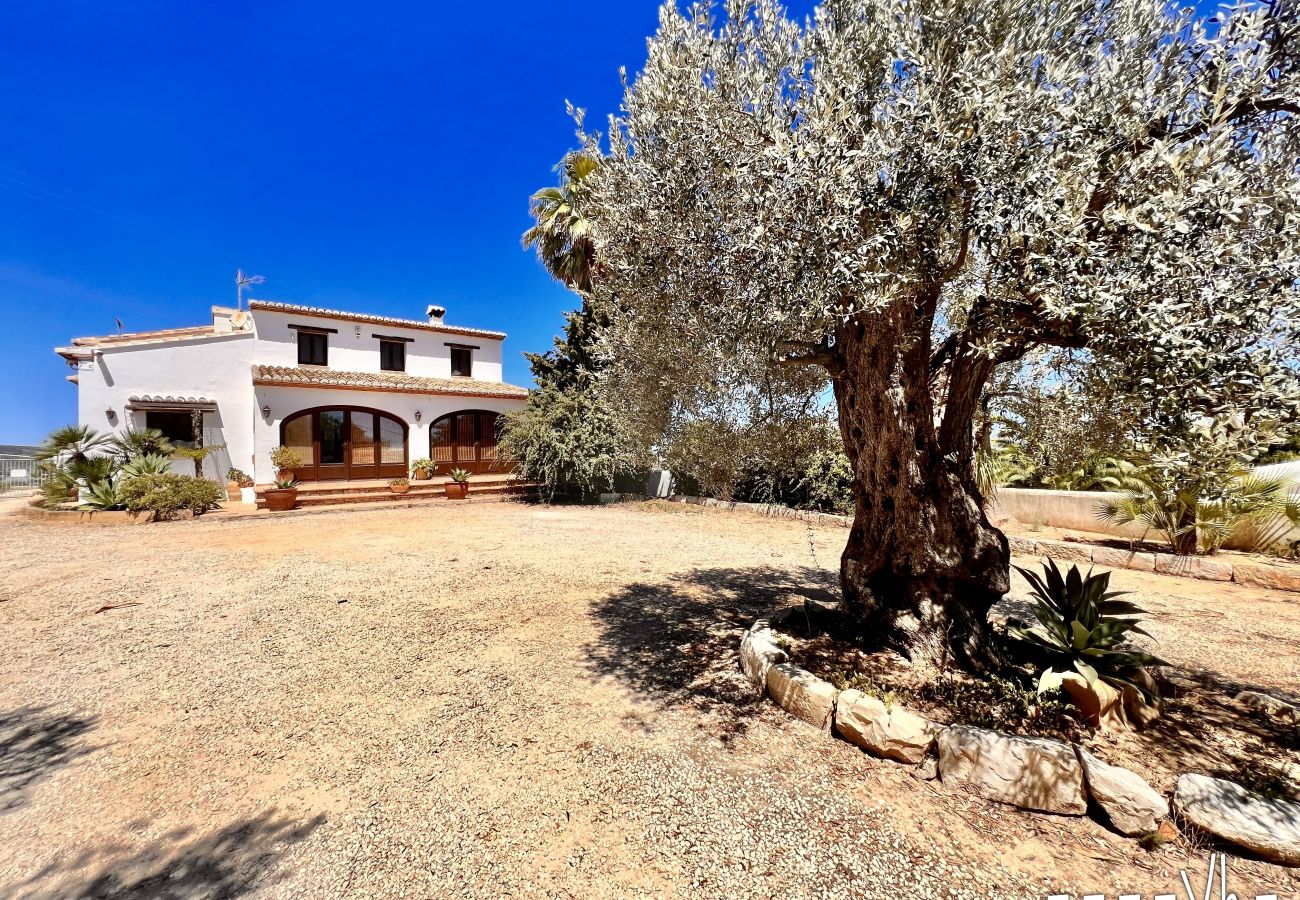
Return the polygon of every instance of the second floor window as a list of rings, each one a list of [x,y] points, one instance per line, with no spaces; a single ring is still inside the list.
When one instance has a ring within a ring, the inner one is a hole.
[[[381,340],[380,345],[381,369],[385,371],[394,371],[401,372],[405,371],[405,342],[397,341]]]
[[[298,334],[298,365],[307,365],[324,366],[328,365],[328,345],[327,334],[300,330]]]
[[[450,350],[451,358],[451,375],[459,377],[472,377],[472,348],[451,346]]]

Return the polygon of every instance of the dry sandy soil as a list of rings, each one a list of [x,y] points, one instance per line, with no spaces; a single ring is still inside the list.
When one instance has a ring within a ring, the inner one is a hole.
[[[352,511],[273,519],[115,527],[59,526],[0,516],[0,897],[444,897],[1041,897],[1056,893],[1182,893],[1179,868],[1201,885],[1209,849],[1182,842],[1148,854],[1089,820],[1034,816],[957,795],[814,731],[753,696],[735,669],[738,637],[758,614],[831,585],[844,530],[663,503],[599,508],[432,504],[411,509]],[[1166,659],[1288,696],[1299,692],[1300,596],[1120,571],[1116,585],[1141,592]],[[1294,872],[1234,858],[1229,889],[1292,896],[1300,887]]]

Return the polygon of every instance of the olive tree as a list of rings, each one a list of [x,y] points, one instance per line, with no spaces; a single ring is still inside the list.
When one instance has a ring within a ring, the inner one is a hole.
[[[784,366],[816,365],[832,385],[854,482],[856,517],[840,564],[844,602],[868,627],[920,663],[981,665],[995,656],[986,613],[1010,586],[1008,542],[987,520],[973,467],[973,422],[994,369],[1042,347],[1083,348],[1099,358],[1147,357],[1168,361],[1170,377],[1203,372],[1293,416],[1295,373],[1282,359],[1297,337],[1297,34],[1295,0],[1233,9],[1212,22],[1158,0],[979,0],[826,0],[804,24],[791,21],[776,0],[732,0],[724,8],[663,6],[643,72],[626,83],[622,111],[611,119],[607,146],[591,134],[584,149],[605,155],[592,177],[585,209],[603,269],[592,291],[618,300],[607,337],[613,364],[608,387],[627,416],[688,417],[714,387],[749,382],[756,390],[781,391]],[[1172,405],[1199,393],[1194,379],[1158,385]]]

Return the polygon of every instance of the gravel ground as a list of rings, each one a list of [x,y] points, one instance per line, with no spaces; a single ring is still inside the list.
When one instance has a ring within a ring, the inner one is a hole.
[[[59,526],[0,516],[0,834],[0,897],[73,897],[1043,897],[1050,893],[1175,893],[1182,865],[1200,882],[1207,860],[1202,849],[1177,846],[1149,855],[1086,820],[1033,816],[955,795],[821,735],[753,697],[735,669],[737,639],[753,618],[797,594],[817,593],[832,583],[844,530],[661,503],[598,508],[436,504],[425,508],[340,512],[296,518],[115,527]],[[1294,691],[1300,602],[1228,585],[1188,600],[1179,579],[1120,573],[1119,586],[1136,586],[1153,611],[1268,604],[1269,626],[1221,628],[1166,642],[1166,656],[1224,641],[1217,670],[1243,682],[1280,678]],[[1300,886],[1281,870],[1242,862],[1232,870],[1238,892],[1253,885],[1287,896]]]

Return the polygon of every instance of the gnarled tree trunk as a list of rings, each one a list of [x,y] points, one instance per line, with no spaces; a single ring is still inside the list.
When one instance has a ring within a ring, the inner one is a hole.
[[[988,522],[975,480],[972,426],[980,395],[994,363],[960,351],[948,364],[943,421],[936,424],[932,392],[930,331],[937,289],[878,313],[854,317],[837,329],[833,375],[841,429],[854,474],[855,518],[840,566],[845,606],[872,632],[920,665],[941,667],[953,662],[968,668],[983,668],[998,658],[986,617],[990,609],[1009,589],[1009,549],[1005,537]]]

